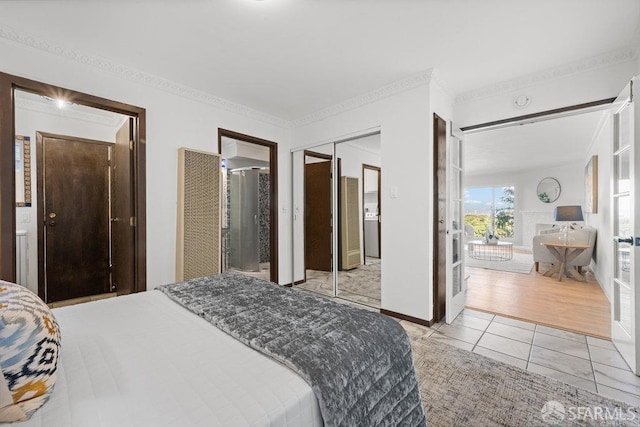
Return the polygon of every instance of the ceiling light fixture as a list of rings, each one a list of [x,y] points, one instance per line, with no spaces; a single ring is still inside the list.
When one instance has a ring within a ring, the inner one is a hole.
[[[60,109],[62,109],[66,107],[67,102],[62,99],[56,99],[56,106]]]

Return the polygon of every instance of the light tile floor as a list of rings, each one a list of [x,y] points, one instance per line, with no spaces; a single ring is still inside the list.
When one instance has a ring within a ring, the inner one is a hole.
[[[531,323],[473,310],[466,309],[449,325],[440,322],[429,328],[405,321],[400,321],[411,339],[422,338],[444,342],[524,369],[556,379],[607,397],[623,401],[636,406],[640,406],[640,377],[635,376],[610,341],[599,339]]]

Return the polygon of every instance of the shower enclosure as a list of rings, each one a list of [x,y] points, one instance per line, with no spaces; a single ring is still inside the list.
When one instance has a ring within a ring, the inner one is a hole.
[[[260,272],[260,263],[269,263],[270,247],[269,235],[270,227],[269,221],[270,215],[270,180],[268,168],[247,167],[229,170],[227,180],[227,215],[229,231],[229,240],[227,246],[228,268],[249,272]]]

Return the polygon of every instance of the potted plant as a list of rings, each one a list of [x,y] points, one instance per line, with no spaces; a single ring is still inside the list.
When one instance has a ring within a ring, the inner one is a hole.
[[[487,244],[497,244],[499,239],[500,238],[496,235],[495,235],[493,230],[487,230],[485,233],[484,243]]]

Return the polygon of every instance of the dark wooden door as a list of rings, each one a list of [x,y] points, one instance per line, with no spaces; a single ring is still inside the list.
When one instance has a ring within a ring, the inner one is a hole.
[[[332,221],[331,210],[332,206],[331,189],[331,161],[321,161],[321,162],[305,164],[305,268],[322,271],[332,271]]]
[[[113,166],[112,213],[112,256],[113,288],[119,295],[128,294],[134,291],[134,233],[135,222],[133,210],[133,189],[131,175],[133,160],[133,149],[134,133],[133,119],[126,120],[116,135],[116,143],[114,149]]]
[[[39,265],[40,279],[43,283],[47,302],[51,302],[109,292],[110,288],[109,217],[109,166],[110,144],[38,133],[38,211],[42,227],[39,233]]]
[[[434,301],[434,320],[438,321],[444,318],[446,313],[446,205],[447,201],[446,182],[447,163],[446,146],[446,122],[435,113],[433,118],[434,144],[434,186],[433,190],[434,196],[434,229],[437,233],[434,233],[433,280],[434,285],[433,289]]]

